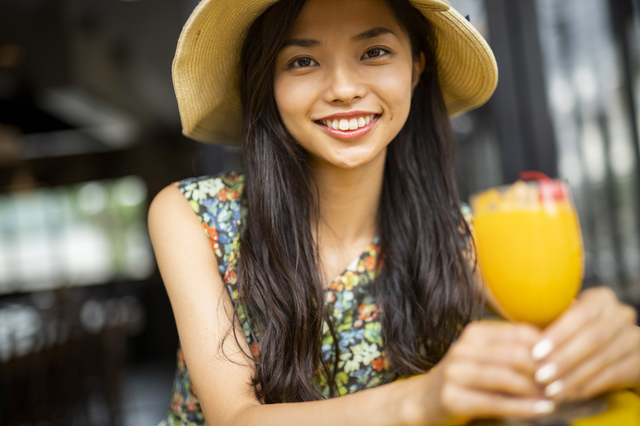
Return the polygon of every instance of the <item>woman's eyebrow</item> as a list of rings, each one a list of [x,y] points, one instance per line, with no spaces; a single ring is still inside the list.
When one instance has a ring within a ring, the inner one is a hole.
[[[280,49],[284,49],[290,46],[296,46],[305,48],[314,47],[319,47],[323,45],[321,41],[313,39],[292,38],[285,41]]]
[[[392,30],[384,27],[376,27],[363,32],[352,37],[351,40],[353,42],[359,42],[363,41],[383,35],[388,34],[396,35]],[[313,39],[295,38],[291,38],[284,42],[281,49],[291,46],[296,46],[306,48],[315,47],[319,47],[323,45],[322,41]]]
[[[388,34],[396,35],[392,30],[384,27],[377,27],[363,32],[351,38],[351,42],[358,42],[363,41],[383,35]]]

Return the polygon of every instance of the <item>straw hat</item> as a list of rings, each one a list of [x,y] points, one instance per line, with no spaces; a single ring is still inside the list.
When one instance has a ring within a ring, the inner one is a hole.
[[[240,53],[246,32],[255,19],[277,0],[201,0],[189,18],[181,33],[172,67],[173,81],[183,127],[183,134],[198,141],[232,144],[237,144],[241,135],[241,106],[238,85]],[[438,42],[436,54],[440,82],[449,114],[454,115],[477,107],[487,101],[496,87],[498,75],[496,62],[490,47],[478,31],[445,0],[408,0],[432,23]]]

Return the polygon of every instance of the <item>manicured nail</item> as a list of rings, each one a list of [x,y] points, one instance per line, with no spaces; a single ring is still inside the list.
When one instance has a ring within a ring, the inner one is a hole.
[[[564,387],[564,381],[560,379],[555,381],[548,385],[545,389],[545,395],[548,397],[552,397],[556,395],[561,392]]]
[[[555,375],[557,371],[556,364],[550,363],[538,369],[535,375],[535,381],[539,383],[545,383],[550,381]]]
[[[534,360],[538,361],[544,358],[549,355],[553,348],[553,343],[548,337],[535,345],[532,351],[532,356]]]
[[[547,414],[553,412],[555,408],[555,402],[546,400],[542,400],[535,403],[534,402],[533,409],[534,413],[541,414]]]

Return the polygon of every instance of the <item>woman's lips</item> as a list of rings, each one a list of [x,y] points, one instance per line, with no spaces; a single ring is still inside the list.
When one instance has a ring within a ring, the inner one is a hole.
[[[315,123],[325,131],[331,135],[344,140],[356,139],[368,133],[374,127],[381,115],[376,115],[368,124],[363,127],[353,130],[349,130],[345,131],[337,129],[330,128],[321,123],[316,121]]]

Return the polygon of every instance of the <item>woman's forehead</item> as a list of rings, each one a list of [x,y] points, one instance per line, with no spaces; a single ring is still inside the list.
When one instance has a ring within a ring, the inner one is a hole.
[[[391,11],[384,0],[307,0],[299,15],[287,35],[287,39],[292,38],[308,38],[320,40],[328,36],[332,37],[339,36],[352,38],[366,31],[376,28],[385,28],[391,30],[392,34],[401,37],[401,30]]]

